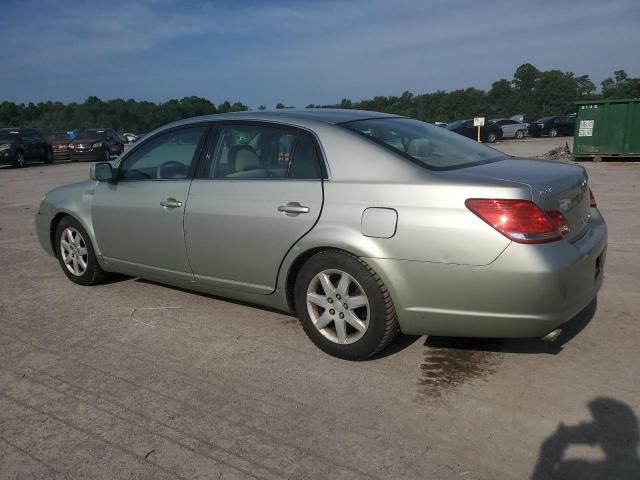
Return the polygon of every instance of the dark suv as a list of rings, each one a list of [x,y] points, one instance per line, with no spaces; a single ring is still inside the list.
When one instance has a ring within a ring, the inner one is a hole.
[[[18,168],[24,167],[26,163],[37,161],[43,161],[47,163],[53,163],[53,152],[51,146],[45,137],[35,129],[29,128],[4,128],[0,130],[0,164],[8,164],[13,165]]]
[[[548,135],[552,137],[555,137],[563,135],[573,136],[575,127],[575,117],[565,116],[551,116],[547,117],[544,117],[531,123],[528,128],[528,132],[530,136],[538,137],[542,135]]]
[[[96,129],[86,129],[80,132],[78,136],[69,144],[72,161],[88,160],[95,161],[109,161],[112,155],[119,155],[123,153],[124,149],[124,144],[117,133],[113,129],[100,128]]]

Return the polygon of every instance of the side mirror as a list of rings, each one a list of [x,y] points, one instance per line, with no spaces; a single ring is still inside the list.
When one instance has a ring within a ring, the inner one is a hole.
[[[110,162],[100,162],[91,166],[90,171],[90,176],[91,180],[100,181],[114,181],[113,169]]]

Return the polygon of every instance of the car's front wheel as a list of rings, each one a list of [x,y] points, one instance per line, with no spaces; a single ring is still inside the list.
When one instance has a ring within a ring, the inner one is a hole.
[[[551,128],[549,132],[549,135],[552,137],[557,137],[559,133],[557,129],[555,128]]]
[[[23,168],[25,165],[25,157],[23,152],[21,151],[17,151],[19,152],[16,152],[15,160],[15,164],[14,164],[16,168]]]
[[[94,285],[102,282],[109,275],[102,270],[97,261],[94,250],[89,237],[85,230],[80,223],[71,217],[67,216],[58,223],[55,234],[55,246],[56,254],[63,271],[72,282],[82,285]]]
[[[495,143],[497,140],[497,136],[495,133],[491,132],[490,132],[487,137],[488,143]]]
[[[524,131],[522,130],[518,130],[515,135],[515,138],[518,139],[523,139],[524,137]]]
[[[315,345],[327,353],[342,359],[353,360],[363,360],[377,353],[389,344],[399,330],[397,316],[390,295],[381,279],[367,264],[356,257],[341,251],[324,251],[314,255],[304,264],[297,277],[294,294],[295,306],[305,332]]]
[[[48,149],[45,154],[44,159],[44,163],[47,164],[52,164],[54,160],[53,155],[53,151],[50,149]]]

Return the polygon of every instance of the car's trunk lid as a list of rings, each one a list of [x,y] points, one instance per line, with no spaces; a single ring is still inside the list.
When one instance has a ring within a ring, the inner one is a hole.
[[[464,169],[464,173],[472,176],[503,180],[528,185],[531,189],[531,198],[543,211],[558,211],[565,217],[570,230],[565,236],[567,240],[572,241],[578,239],[586,231],[590,217],[590,199],[587,174],[583,167],[566,163],[540,160],[530,160],[510,158],[504,160],[487,164]]]

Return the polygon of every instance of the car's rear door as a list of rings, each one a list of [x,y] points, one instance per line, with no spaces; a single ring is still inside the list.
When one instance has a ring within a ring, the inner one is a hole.
[[[190,279],[191,273],[184,242],[183,217],[189,189],[198,158],[202,151],[206,135],[211,125],[207,123],[174,128],[149,138],[132,150],[117,166],[117,179],[116,183],[100,182],[96,186],[92,207],[92,220],[99,251],[106,261],[119,266],[117,270],[135,275],[142,271],[154,278],[170,277],[174,279],[181,275]]]
[[[221,123],[217,129],[216,141],[212,143],[207,162],[192,183],[185,215],[185,237],[188,255],[196,281],[209,287],[267,294],[274,290],[281,261],[292,246],[312,228],[319,217],[323,202],[322,176],[323,170],[316,140],[311,133],[284,125],[247,122]]]

